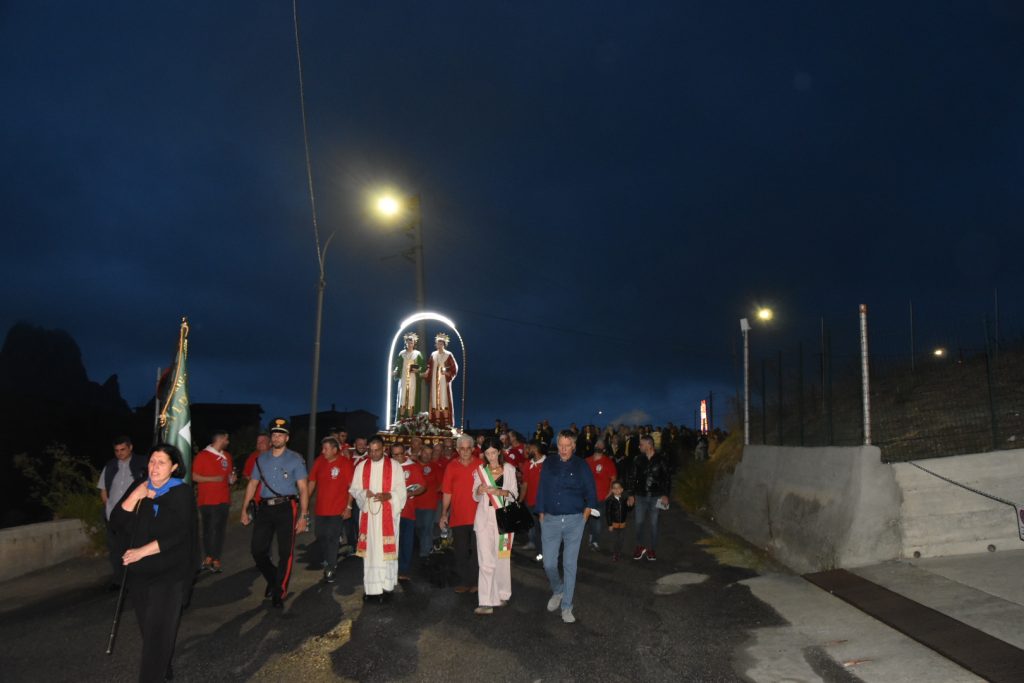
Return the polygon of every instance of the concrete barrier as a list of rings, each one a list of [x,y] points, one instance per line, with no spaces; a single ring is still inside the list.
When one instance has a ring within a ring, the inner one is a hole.
[[[832,568],[868,565],[897,557],[901,548],[899,521],[900,492],[891,468],[881,463],[880,450],[875,447],[831,448],[792,448],[765,446],[747,446],[735,472],[716,490],[713,501],[717,522],[765,550],[789,567],[801,573]]]
[[[0,582],[39,569],[51,566],[84,554],[89,546],[89,540],[81,520],[67,519],[0,529]]]
[[[1018,537],[1014,511],[1009,506],[988,499],[941,480],[909,464],[882,464],[878,447],[830,448],[799,448],[748,446],[734,473],[718,483],[711,499],[718,523],[768,552],[794,570],[802,573],[840,567],[858,567],[900,558],[939,556],[984,552],[992,545],[998,550],[1024,548]],[[1024,449],[929,459],[919,463],[931,471],[1019,504],[1024,496]]]
[[[932,557],[986,552],[991,545],[997,550],[1024,548],[1018,536],[1015,511],[1007,505],[989,499],[948,483],[907,463],[897,463],[892,466],[903,496],[900,515],[903,538],[902,557]],[[1019,504],[1024,501],[1024,449],[923,460],[920,465],[935,473],[996,496]]]

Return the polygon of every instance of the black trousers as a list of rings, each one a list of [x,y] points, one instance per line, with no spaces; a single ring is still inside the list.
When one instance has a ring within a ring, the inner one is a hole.
[[[125,546],[126,542],[119,537],[107,521],[106,528],[106,537],[108,549],[108,557],[112,571],[112,582],[120,584],[124,575],[123,554],[127,549]]]
[[[340,515],[322,516],[318,514],[315,518],[315,534],[321,553],[323,566],[327,569],[333,569],[337,563],[337,558],[344,520]]]
[[[172,659],[182,609],[183,585],[181,580],[174,582],[164,582],[160,581],[149,583],[131,582],[130,591],[134,609],[142,637],[142,647],[139,679],[140,683],[161,682],[165,680],[167,671]]]
[[[296,519],[298,508],[298,502],[294,500],[271,507],[264,502],[259,505],[253,527],[253,534],[251,542],[251,553],[257,567],[263,575],[273,596],[284,597],[287,593],[287,589],[292,569]],[[278,554],[278,565],[275,566],[270,557],[271,547],[275,534],[277,538]]]
[[[478,578],[478,571],[475,544],[475,536],[473,525],[452,526],[453,550],[455,556],[456,570],[463,586],[476,586]]]
[[[214,559],[220,560],[222,555],[230,504],[223,504],[199,506],[202,522],[204,555]]]

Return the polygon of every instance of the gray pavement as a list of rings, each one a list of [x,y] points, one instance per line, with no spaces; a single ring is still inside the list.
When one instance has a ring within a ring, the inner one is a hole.
[[[567,625],[543,608],[550,593],[541,567],[519,548],[513,557],[513,595],[509,606],[486,618],[472,615],[476,597],[434,587],[415,573],[388,605],[363,604],[360,560],[345,560],[333,587],[320,583],[320,571],[305,568],[317,560],[303,544],[312,543],[312,534],[300,536],[292,593],[283,611],[273,610],[262,600],[263,584],[248,555],[249,530],[231,521],[223,575],[204,575],[197,584],[193,604],[183,618],[174,665],[177,680],[526,681],[642,680],[647,681],[972,681],[978,679],[951,662],[795,576],[773,566],[746,547],[673,509],[664,515],[658,562],[612,561],[608,553],[582,550],[575,625]],[[116,594],[106,591],[106,566],[103,559],[76,561],[0,584],[0,666],[5,681],[134,680],[140,638],[131,609],[125,609],[114,655],[104,655]],[[920,571],[944,582],[949,596],[957,590],[982,592],[1006,607],[984,630],[1016,644],[1010,615],[1021,608],[1019,588],[1007,585],[1024,554],[998,553],[980,557],[921,560],[856,571],[889,587],[920,585]],[[996,612],[982,601],[954,618],[973,619],[979,629]],[[964,577],[980,577],[978,586],[969,586]]]

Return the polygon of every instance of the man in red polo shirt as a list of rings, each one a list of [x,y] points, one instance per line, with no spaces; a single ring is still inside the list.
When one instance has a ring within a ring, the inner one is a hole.
[[[433,547],[433,532],[440,495],[440,490],[443,479],[443,470],[436,462],[435,449],[429,445],[424,445],[421,449],[419,456],[419,463],[422,469],[425,486],[424,492],[415,498],[416,520],[416,535],[419,548],[418,555],[421,561],[425,561]]]
[[[605,442],[599,438],[594,444],[594,453],[585,459],[594,477],[597,496],[598,500],[603,503],[607,499],[611,484],[617,477],[617,469],[613,459],[607,456]],[[592,550],[599,550],[598,540],[601,531],[602,520],[592,514],[587,523],[589,535],[589,543]]]
[[[344,521],[352,516],[352,507],[349,491],[355,469],[350,458],[340,456],[340,445],[336,438],[328,437],[322,440],[322,451],[315,461],[309,475],[309,495],[311,499],[316,494],[314,511],[315,517],[315,534],[322,553],[322,562],[325,582],[334,583],[340,537]]]
[[[473,474],[479,464],[479,460],[474,457],[474,439],[467,435],[463,435],[458,438],[457,445],[458,458],[450,462],[445,470],[442,486],[443,499],[441,516],[439,523],[442,530],[451,528],[456,567],[462,583],[454,589],[456,593],[475,592],[478,572],[473,543],[474,532],[473,528],[477,505],[473,497]]]
[[[391,454],[393,459],[401,465],[406,487],[407,497],[400,516],[399,535],[398,580],[403,581],[411,580],[408,574],[411,565],[415,535],[416,509],[415,499],[422,495],[426,488],[426,484],[420,464],[411,458],[410,454],[402,444],[396,443],[391,446]]]
[[[522,442],[522,436],[517,432],[511,429],[508,433],[509,444],[506,454],[506,462],[513,465],[521,475],[523,466],[526,464],[525,446]]]
[[[545,452],[543,444],[539,440],[535,439],[529,442],[526,448],[526,452],[530,462],[523,465],[522,471],[523,479],[523,486],[521,494],[521,499],[539,521],[528,531],[528,542],[523,549],[529,550],[536,550],[536,561],[543,561],[541,525],[535,511],[536,501],[540,478],[545,457]]]
[[[196,456],[192,468],[192,477],[197,484],[197,503],[202,522],[204,554],[203,569],[218,573],[222,571],[221,559],[231,499],[230,487],[236,479],[231,455],[225,450],[229,442],[229,434],[223,430],[215,430],[212,435],[210,444]]]

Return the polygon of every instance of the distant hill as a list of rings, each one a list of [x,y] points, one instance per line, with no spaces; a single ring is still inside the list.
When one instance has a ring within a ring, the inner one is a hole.
[[[0,526],[39,518],[42,512],[25,502],[24,483],[11,465],[14,454],[27,453],[34,458],[41,458],[46,445],[56,442],[65,444],[73,454],[86,457],[99,466],[111,456],[111,438],[120,433],[133,433],[138,421],[120,393],[117,375],[107,378],[102,384],[90,380],[83,365],[80,349],[70,334],[62,330],[49,330],[20,321],[8,331],[0,355],[0,428],[5,437],[0,442],[0,497],[6,505],[0,516]]]

